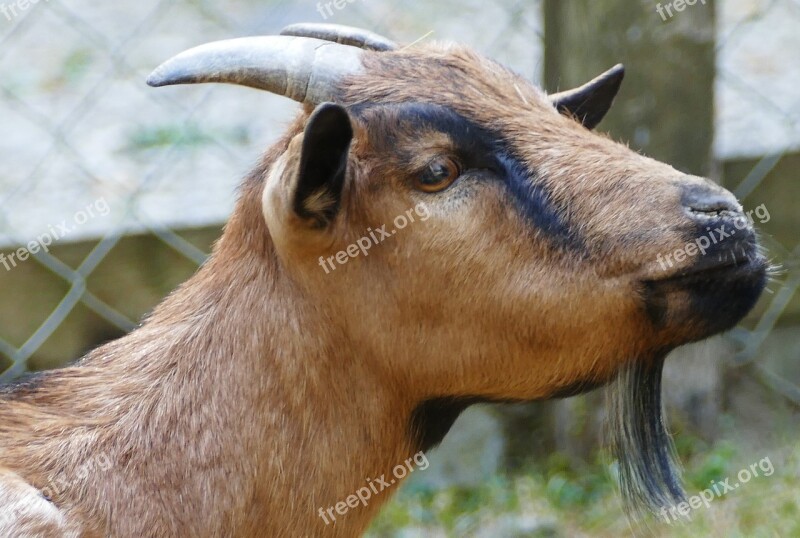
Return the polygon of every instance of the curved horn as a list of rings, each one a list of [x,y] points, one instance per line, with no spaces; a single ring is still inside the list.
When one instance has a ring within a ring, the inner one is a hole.
[[[554,94],[549,97],[554,106],[562,113],[566,113],[577,117],[583,125],[590,129],[594,128],[602,119],[610,108],[624,77],[624,68],[623,64],[618,64],[584,85],[574,89]]]
[[[343,77],[362,71],[361,57],[364,52],[357,48],[310,38],[281,36],[263,36],[227,40],[209,43],[187,50],[168,60],[155,69],[146,80],[149,86],[158,86],[212,82],[237,84],[264,90],[291,98],[302,103],[317,104],[327,101],[335,101],[337,84]]]
[[[389,51],[397,49],[398,45],[389,39],[368,30],[343,25],[319,23],[300,23],[287,26],[280,33],[281,35],[314,38],[357,47],[363,49],[377,51]]]

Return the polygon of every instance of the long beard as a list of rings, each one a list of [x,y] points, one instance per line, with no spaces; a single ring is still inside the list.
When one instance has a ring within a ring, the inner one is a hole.
[[[648,361],[634,361],[622,369],[608,390],[608,415],[609,435],[613,451],[618,461],[620,490],[628,517],[639,521],[645,513],[657,513],[664,507],[672,507],[685,500],[673,443],[666,429],[661,398],[662,373],[666,355],[662,354]]]

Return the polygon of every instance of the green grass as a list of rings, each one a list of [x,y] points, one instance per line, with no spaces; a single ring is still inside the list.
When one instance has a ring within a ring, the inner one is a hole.
[[[515,476],[496,476],[475,487],[449,487],[437,490],[410,482],[384,507],[368,533],[370,537],[419,536],[492,536],[513,537],[632,536],[633,532],[623,513],[608,464],[601,457],[593,464],[573,464],[563,456],[553,454],[544,465],[529,468]],[[800,491],[797,486],[800,475],[800,449],[792,447],[767,454],[745,455],[728,441],[710,445],[698,440],[684,438],[677,448],[684,464],[684,481],[688,496],[696,495],[711,484],[730,477],[733,484],[740,469],[769,456],[774,468],[773,475],[755,477],[736,490],[711,500],[709,509],[704,506],[691,511],[691,521],[668,523],[655,517],[644,524],[652,535],[675,537],[747,537],[800,536]]]

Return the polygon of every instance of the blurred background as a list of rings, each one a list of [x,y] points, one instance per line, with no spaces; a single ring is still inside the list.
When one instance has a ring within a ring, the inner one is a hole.
[[[295,102],[245,88],[215,85],[151,89],[143,81],[151,69],[173,54],[206,41],[272,33],[293,22],[328,22],[365,27],[407,44],[421,38],[462,42],[508,65],[551,92],[581,84],[619,61],[627,65],[626,79],[614,108],[598,129],[686,172],[708,176],[735,192],[747,210],[760,209],[755,220],[770,258],[782,268],[752,314],[729,334],[673,352],[664,381],[670,423],[684,467],[687,490],[691,496],[768,457],[775,473],[755,478],[693,512],[686,525],[654,520],[650,531],[660,536],[800,536],[800,419],[800,255],[798,199],[800,195],[800,0],[675,0],[440,0],[436,2],[369,0],[226,0],[120,0],[100,3],[83,0],[0,0],[0,281],[0,382],[7,383],[25,372],[56,367],[134,328],[142,316],[203,262],[235,201],[237,182],[299,110]],[[371,528],[371,536],[619,536],[631,533],[614,490],[613,462],[603,448],[603,395],[602,391],[566,400],[523,405],[474,407],[462,416],[441,447],[430,454],[430,467],[411,476]]]

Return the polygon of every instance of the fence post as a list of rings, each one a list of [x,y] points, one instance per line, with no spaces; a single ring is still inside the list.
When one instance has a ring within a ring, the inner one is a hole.
[[[714,1],[682,3],[683,9],[678,12],[669,0],[659,2],[632,2],[628,0],[544,0],[545,51],[543,84],[549,92],[571,88],[584,83],[617,63],[626,64],[626,78],[614,107],[598,128],[618,140],[629,143],[631,147],[688,173],[707,176],[712,174],[713,105],[715,62]],[[543,457],[555,449],[577,459],[588,459],[599,444],[601,416],[595,410],[602,408],[602,393],[565,401],[538,403],[516,408],[504,417],[507,440],[506,456],[510,467],[521,465],[522,454]],[[704,362],[691,349],[676,358],[682,372],[699,367],[696,378],[701,380],[677,406],[688,411],[684,417],[700,431],[714,431],[705,417],[714,417],[718,398],[714,397],[719,387],[719,368]],[[664,16],[656,10],[660,4]],[[698,409],[706,405],[715,409]]]

